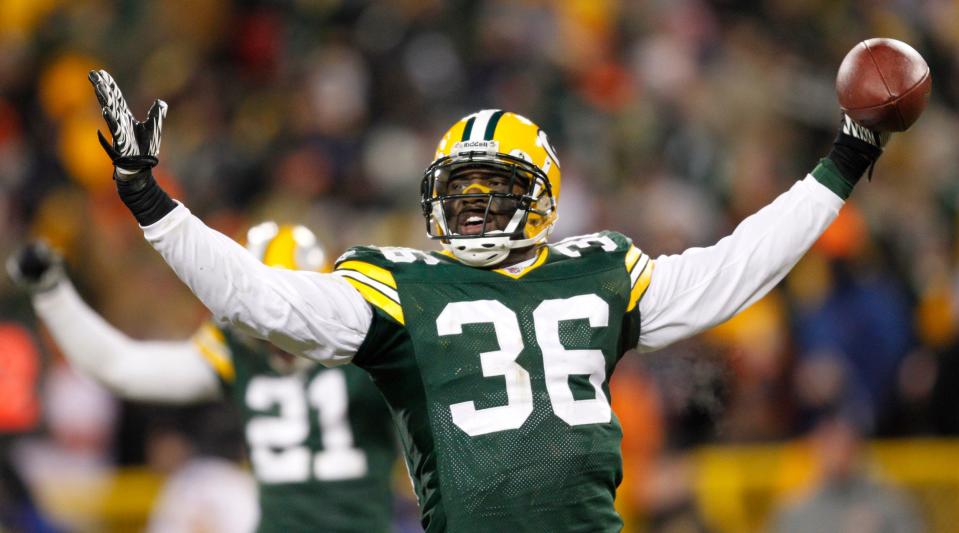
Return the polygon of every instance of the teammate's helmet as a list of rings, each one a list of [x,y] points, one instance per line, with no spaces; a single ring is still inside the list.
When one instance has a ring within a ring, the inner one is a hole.
[[[286,268],[293,270],[308,270],[326,272],[330,271],[330,266],[326,260],[326,253],[311,230],[301,225],[278,224],[272,221],[266,221],[251,227],[247,234],[247,249],[255,256],[269,266]]]
[[[298,270],[328,272],[332,269],[326,258],[326,253],[311,230],[302,225],[278,224],[272,221],[266,221],[251,227],[247,233],[247,249],[267,266]],[[289,374],[312,368],[316,363],[310,359],[291,355],[263,341],[264,346],[270,353],[268,360],[273,369],[283,374]]]
[[[427,235],[433,239],[439,239],[444,247],[466,265],[482,267],[495,265],[505,259],[511,249],[522,249],[547,240],[557,218],[557,204],[560,188],[560,163],[545,134],[536,124],[521,115],[488,108],[466,116],[453,125],[440,140],[433,163],[426,169],[421,186],[421,204],[427,225]],[[448,222],[450,201],[481,197],[486,203],[486,215],[481,232],[473,235],[464,235],[455,232]],[[448,183],[452,177],[469,170],[482,170],[510,178],[509,186],[500,191],[482,190],[470,188],[456,192],[448,190]],[[487,229],[490,212],[512,213],[508,223],[503,230]]]

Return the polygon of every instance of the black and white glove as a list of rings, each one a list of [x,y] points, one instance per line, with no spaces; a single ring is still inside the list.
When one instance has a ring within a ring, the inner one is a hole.
[[[889,140],[891,133],[887,132],[880,132],[860,125],[847,115],[842,114],[840,129],[840,135],[846,135],[867,143],[877,148],[881,151]]]
[[[838,133],[833,145],[833,149],[827,157],[835,163],[844,178],[852,187],[868,169],[870,180],[873,168],[890,137],[890,132],[881,132],[862,126],[846,115],[842,114]]]
[[[54,287],[65,278],[62,256],[42,241],[32,241],[13,253],[7,260],[6,265],[7,271],[14,284],[21,288],[34,293],[46,291]]]
[[[113,139],[112,143],[108,142],[100,131],[97,132],[101,144],[113,162],[115,169],[114,176],[119,196],[142,226],[148,226],[158,221],[175,208],[176,204],[158,185],[152,175],[152,168],[157,165],[162,133],[162,123],[167,111],[167,104],[158,98],[149,110],[146,121],[140,122],[135,119],[115,81],[105,70],[90,71],[88,77],[93,86],[105,120]]]
[[[98,129],[99,141],[113,162],[116,170],[115,179],[124,180],[146,169],[150,169],[158,164],[158,157],[161,141],[162,123],[167,111],[167,105],[164,101],[157,99],[148,112],[146,121],[141,122],[136,120],[115,81],[105,70],[89,71],[88,77],[93,86],[105,120],[112,137],[111,144]]]

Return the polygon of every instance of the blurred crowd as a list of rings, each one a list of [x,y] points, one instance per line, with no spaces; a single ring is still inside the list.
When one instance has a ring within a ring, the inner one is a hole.
[[[840,117],[833,84],[842,56],[859,41],[876,35],[911,43],[930,62],[934,91],[927,112],[908,133],[895,135],[869,181],[860,183],[840,218],[779,288],[729,323],[661,352],[628,356],[614,377],[613,402],[625,428],[626,480],[622,508],[641,515],[699,519],[683,513],[690,487],[676,487],[687,451],[704,444],[784,441],[805,435],[844,434],[828,428],[847,427],[856,438],[959,435],[959,269],[959,149],[959,54],[959,2],[952,0],[527,0],[523,1],[355,0],[167,0],[0,0],[0,258],[30,237],[42,236],[65,254],[69,272],[86,298],[112,323],[139,338],[185,338],[198,326],[205,312],[147,244],[113,191],[110,165],[94,134],[103,124],[86,73],[93,68],[109,69],[140,116],[158,96],[169,103],[158,176],[164,186],[212,226],[234,236],[264,218],[307,224],[335,256],[354,243],[432,248],[418,204],[419,181],[440,134],[458,118],[480,108],[505,108],[530,117],[547,131],[564,167],[557,237],[610,229],[625,233],[653,257],[713,243],[812,169],[829,148]],[[0,409],[0,432],[32,432],[83,455],[73,463],[138,464],[148,459],[150,423],[163,418],[146,406],[120,404],[67,370],[30,311],[29,299],[0,279],[0,366],[16,367],[18,379],[0,377],[0,384],[23,401]],[[48,458],[34,467],[36,477],[52,464]]]

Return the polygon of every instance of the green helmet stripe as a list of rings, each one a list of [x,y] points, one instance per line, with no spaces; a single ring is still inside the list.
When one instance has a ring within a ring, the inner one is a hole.
[[[475,114],[469,118],[464,128],[463,135],[461,141],[469,140],[472,130],[476,118]]]
[[[493,140],[494,136],[495,130],[500,119],[504,113],[502,110],[498,110],[491,116],[487,124],[484,136],[484,140]]]

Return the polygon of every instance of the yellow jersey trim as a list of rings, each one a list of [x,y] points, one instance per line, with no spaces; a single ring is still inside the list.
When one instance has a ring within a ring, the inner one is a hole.
[[[641,299],[647,290],[651,281],[651,277],[655,262],[647,258],[644,264],[636,267],[642,269],[636,281],[632,286],[627,312],[632,311]]]
[[[373,287],[357,279],[346,276],[342,277],[349,283],[371,304],[381,309],[399,323],[405,326],[405,320],[402,308],[400,304]]]
[[[193,342],[204,358],[212,368],[225,382],[232,383],[235,379],[235,370],[230,353],[223,334],[215,325],[208,323],[203,325],[193,338]]]
[[[506,268],[497,269],[492,271],[514,279],[519,279],[540,266],[545,263],[548,257],[549,253],[548,247],[544,246],[539,250],[537,260],[517,273],[509,273]]]
[[[397,285],[394,277],[389,270],[367,262],[356,260],[348,260],[338,265],[335,272],[351,284],[369,303],[379,308],[401,324],[405,324],[405,320],[398,294],[396,291]]]
[[[337,266],[337,270],[347,269],[359,272],[374,280],[384,284],[394,289],[397,288],[395,280],[391,272],[381,267],[368,263],[356,260],[348,260]]]
[[[638,248],[633,245],[631,245],[625,257],[625,265],[627,272],[631,272],[633,268],[642,256],[642,252]]]

